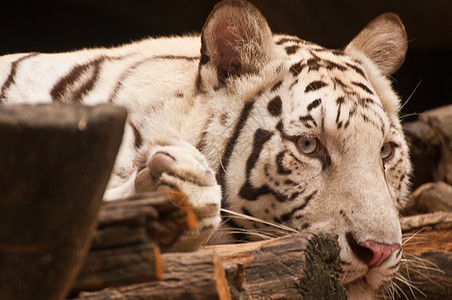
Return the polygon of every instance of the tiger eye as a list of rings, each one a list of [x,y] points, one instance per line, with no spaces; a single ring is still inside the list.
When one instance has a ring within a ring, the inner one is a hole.
[[[319,143],[317,139],[312,137],[302,137],[297,140],[297,146],[300,151],[305,154],[309,155],[315,153],[318,148]]]
[[[392,156],[394,151],[394,147],[392,143],[388,142],[384,143],[381,149],[381,152],[380,152],[382,160],[387,160]]]

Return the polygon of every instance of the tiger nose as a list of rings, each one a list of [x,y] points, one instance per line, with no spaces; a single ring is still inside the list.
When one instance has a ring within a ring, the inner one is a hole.
[[[392,244],[392,245],[380,243],[372,240],[367,240],[367,241],[359,243],[359,246],[367,249],[371,251],[371,255],[368,255],[364,261],[369,267],[377,267],[381,265],[383,261],[387,259],[390,255],[401,248],[401,244]]]
[[[352,234],[350,232],[346,234],[346,238],[349,245],[354,254],[368,266],[371,267],[377,267],[381,265],[385,259],[386,259],[393,253],[401,248],[401,245],[397,243],[391,244],[386,244],[371,240],[368,240],[363,242],[357,243]]]

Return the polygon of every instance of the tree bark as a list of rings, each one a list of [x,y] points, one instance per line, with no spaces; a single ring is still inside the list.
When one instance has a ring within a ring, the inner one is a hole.
[[[41,105],[37,106],[0,106],[0,295],[0,299],[61,299],[66,295],[80,267],[80,263],[89,245],[89,231],[94,228],[96,218],[121,140],[126,117],[125,109],[108,105],[89,107],[78,105]]]
[[[87,299],[92,300],[109,299],[113,296],[117,299],[230,299],[283,299],[346,299],[346,292],[339,282],[339,250],[336,238],[328,235],[300,234],[295,234],[267,241],[229,245],[210,246],[201,251],[192,253],[174,254],[162,254],[162,263],[164,271],[162,281],[109,289],[93,293],[82,293],[79,299]]]

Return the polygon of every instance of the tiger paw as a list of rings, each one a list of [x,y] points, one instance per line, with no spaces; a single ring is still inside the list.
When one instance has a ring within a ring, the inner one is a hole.
[[[197,227],[182,234],[176,241],[172,241],[167,245],[163,245],[163,250],[170,251],[192,251],[197,249],[205,243],[220,223],[221,190],[216,181],[214,173],[208,166],[207,162],[203,156],[192,146],[188,144],[180,142],[174,145],[154,145],[144,150],[148,158],[141,168],[136,177],[135,184],[135,189],[136,193],[174,189],[181,191],[188,197],[189,204],[197,219]]]

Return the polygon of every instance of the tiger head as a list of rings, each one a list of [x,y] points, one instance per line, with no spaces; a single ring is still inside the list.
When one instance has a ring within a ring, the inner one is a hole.
[[[392,279],[400,264],[402,252],[398,209],[404,202],[408,193],[411,168],[407,146],[398,116],[400,101],[387,78],[399,68],[405,57],[407,42],[405,30],[398,16],[390,13],[382,15],[371,22],[342,50],[330,50],[292,36],[272,34],[265,19],[255,7],[245,1],[226,1],[215,6],[204,27],[201,38],[202,45],[197,88],[212,104],[212,117],[202,150],[209,160],[216,162],[217,178],[223,189],[223,206],[230,210],[270,222],[283,224],[294,229],[337,234],[341,252],[340,256],[343,270],[341,281],[347,288],[350,299],[369,299],[383,283]],[[271,229],[267,225],[245,219],[232,219],[228,225],[250,232],[269,233]],[[224,149],[219,158],[217,149]]]

